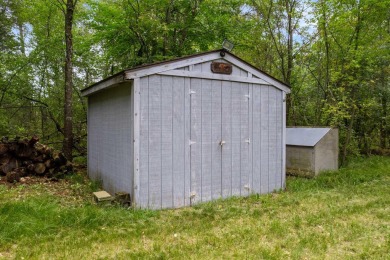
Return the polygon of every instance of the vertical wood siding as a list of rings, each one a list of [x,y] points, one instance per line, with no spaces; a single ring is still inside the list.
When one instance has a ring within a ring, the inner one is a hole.
[[[254,193],[266,193],[283,187],[283,171],[282,167],[283,101],[282,91],[271,86],[214,80],[153,75],[141,79],[140,161],[140,197],[139,202],[141,207],[158,208],[180,207],[223,197],[238,195],[244,196]],[[194,65],[193,70],[210,70],[209,63]],[[243,76],[247,72],[239,71]]]
[[[132,174],[133,164],[132,134],[131,109],[131,85],[129,83],[101,92],[89,97],[88,102],[89,107],[88,116],[88,170],[91,178],[97,180],[101,180],[104,188],[112,194],[118,191],[124,191],[133,195],[133,178]]]
[[[232,195],[232,123],[233,125],[232,116],[232,82],[223,81],[222,84],[222,128],[222,140],[226,142],[221,148],[222,152],[222,188],[222,197],[226,198]]]

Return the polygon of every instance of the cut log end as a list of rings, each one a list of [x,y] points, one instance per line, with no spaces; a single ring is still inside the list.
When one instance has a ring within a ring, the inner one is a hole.
[[[45,174],[43,173],[46,171],[46,167],[44,163],[37,163],[36,165],[35,163],[34,172],[39,175]]]

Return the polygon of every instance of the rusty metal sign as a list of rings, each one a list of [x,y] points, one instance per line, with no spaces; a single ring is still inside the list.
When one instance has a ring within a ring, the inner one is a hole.
[[[226,74],[230,75],[232,72],[232,65],[228,63],[216,62],[212,62],[211,65],[211,71],[214,73],[222,74]]]

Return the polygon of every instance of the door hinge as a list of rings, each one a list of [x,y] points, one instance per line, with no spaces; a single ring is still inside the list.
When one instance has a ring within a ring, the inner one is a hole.
[[[189,95],[196,94],[196,91],[192,90],[190,90]]]
[[[250,99],[250,94],[244,96],[248,99]]]
[[[250,144],[251,141],[249,137],[248,139],[245,140],[246,143]]]
[[[196,143],[195,141],[189,140],[189,144],[190,146]]]

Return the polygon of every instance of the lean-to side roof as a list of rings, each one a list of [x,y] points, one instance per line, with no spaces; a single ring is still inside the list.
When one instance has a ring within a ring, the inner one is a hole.
[[[331,129],[332,128],[304,128],[298,127],[296,128],[287,128],[286,131],[286,145],[303,146],[307,146],[312,147],[316,145]]]

